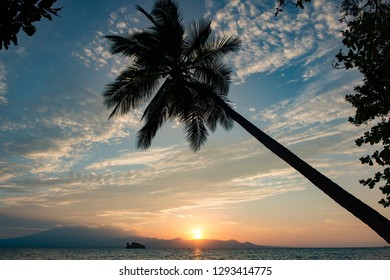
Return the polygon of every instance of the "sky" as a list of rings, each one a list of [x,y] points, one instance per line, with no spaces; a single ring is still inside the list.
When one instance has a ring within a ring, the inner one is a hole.
[[[43,20],[36,25],[38,31],[31,37],[19,33],[19,45],[0,52],[0,238],[23,236],[62,226],[119,227],[135,235],[168,239],[179,237],[247,241],[262,245],[318,247],[353,246],[383,246],[387,243],[364,224],[341,207],[254,139],[236,123],[231,131],[217,130],[198,153],[192,152],[186,142],[181,125],[174,121],[167,123],[158,133],[149,150],[139,152],[136,148],[136,135],[141,126],[142,108],[122,117],[108,120],[109,112],[103,105],[102,91],[131,61],[123,56],[110,54],[108,42],[102,36],[110,34],[122,35],[151,26],[135,8],[137,4],[150,11],[154,2],[150,0],[105,0],[93,1],[59,0],[56,5],[64,8],[52,21]],[[342,47],[340,31],[345,27],[339,21],[337,1],[314,0],[303,10],[290,7],[274,18],[275,2],[262,0],[179,0],[179,5],[185,23],[204,18],[210,19],[215,33],[238,36],[243,40],[239,52],[227,56],[226,61],[232,68],[232,83],[229,94],[235,110],[341,186],[389,219],[390,212],[377,203],[382,197],[380,190],[363,187],[358,181],[374,174],[375,169],[362,165],[358,159],[370,151],[370,147],[358,148],[353,141],[373,124],[356,127],[346,121],[355,111],[344,99],[363,80],[357,71],[332,68],[335,56]]]

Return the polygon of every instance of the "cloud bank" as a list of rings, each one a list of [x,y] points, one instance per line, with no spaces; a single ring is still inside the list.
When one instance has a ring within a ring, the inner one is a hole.
[[[218,7],[210,0],[205,2],[208,9],[205,14],[212,17],[214,28],[217,32],[239,37],[243,43],[240,51],[229,59],[235,69],[236,75],[236,82],[244,82],[247,77],[257,73],[271,73],[282,68],[286,68],[294,63],[301,62],[308,68],[307,74],[311,76],[310,69],[317,60],[336,49],[340,44],[340,33],[342,26],[338,19],[338,11],[336,5],[328,1],[319,0],[313,1],[313,6],[307,5],[304,10],[290,10],[275,16],[274,2],[266,1],[248,1],[232,0],[226,1],[224,7]]]

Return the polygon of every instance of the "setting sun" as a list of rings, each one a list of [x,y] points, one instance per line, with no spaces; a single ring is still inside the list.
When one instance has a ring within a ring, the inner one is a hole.
[[[202,239],[203,235],[203,233],[201,229],[195,229],[191,231],[192,233],[193,240],[194,239]]]

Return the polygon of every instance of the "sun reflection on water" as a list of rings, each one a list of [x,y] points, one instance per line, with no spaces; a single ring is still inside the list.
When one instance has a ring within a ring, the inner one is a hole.
[[[197,248],[195,249],[194,250],[194,254],[193,252],[194,256],[194,260],[201,260],[202,258],[202,249],[198,248]]]

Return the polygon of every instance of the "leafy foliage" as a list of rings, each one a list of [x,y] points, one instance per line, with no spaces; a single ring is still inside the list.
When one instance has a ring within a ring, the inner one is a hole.
[[[371,188],[378,187],[386,197],[378,202],[385,207],[390,206],[390,118],[389,114],[390,108],[390,1],[367,1],[363,4],[357,1],[348,0],[343,2],[342,9],[344,13],[343,19],[348,22],[347,28],[343,33],[343,43],[349,52],[340,51],[336,56],[337,60],[336,67],[342,66],[347,69],[356,68],[364,75],[363,85],[355,87],[355,94],[350,94],[345,97],[356,109],[355,117],[349,117],[349,121],[357,126],[364,124],[374,123],[370,131],[365,132],[363,136],[355,141],[358,146],[365,144],[382,146],[371,155],[360,158],[362,163],[372,165],[376,164],[384,169],[377,173],[371,178],[360,180],[362,184]]]
[[[31,23],[38,21],[43,17],[49,20],[52,20],[52,15],[58,16],[58,12],[63,8],[51,8],[57,0],[0,0],[0,49],[4,48],[8,49],[11,43],[18,44],[17,35],[21,29],[29,36],[32,36],[36,31],[36,27]]]
[[[152,24],[148,29],[135,32],[126,37],[115,35],[104,36],[111,41],[111,53],[116,54],[122,54],[132,58],[132,64],[118,76],[114,82],[108,85],[103,95],[106,107],[112,110],[111,117],[124,114],[149,102],[143,114],[144,125],[138,133],[137,148],[144,149],[149,148],[152,140],[161,126],[167,121],[177,119],[182,125],[191,148],[196,152],[206,141],[210,131],[214,132],[218,124],[229,130],[233,124],[232,119],[227,115],[222,107],[213,100],[212,95],[216,95],[226,102],[230,81],[231,70],[223,61],[224,55],[237,50],[240,45],[240,40],[234,37],[220,36],[212,36],[211,21],[201,20],[184,26],[176,2],[169,0],[158,0],[149,14],[141,7],[137,6],[137,10],[146,16]]]

